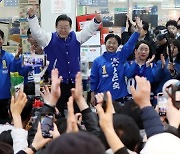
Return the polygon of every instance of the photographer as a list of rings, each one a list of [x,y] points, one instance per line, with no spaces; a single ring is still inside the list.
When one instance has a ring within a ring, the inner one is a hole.
[[[153,32],[154,34],[154,40],[156,44],[156,48],[155,59],[156,63],[159,59],[160,61],[160,55],[163,54],[166,60],[167,56],[167,51],[166,49],[168,45],[168,41],[166,37],[165,36],[166,32],[165,34],[165,30],[167,30],[166,27],[159,25],[161,26],[157,26],[154,30]]]

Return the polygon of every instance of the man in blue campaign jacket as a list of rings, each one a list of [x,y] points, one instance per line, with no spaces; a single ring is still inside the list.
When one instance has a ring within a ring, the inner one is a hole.
[[[117,51],[119,45],[120,45],[121,41],[119,36],[117,35],[112,34],[108,34],[105,39],[106,51],[104,54],[94,60],[91,71],[90,80],[90,88],[92,92],[91,96],[91,103],[94,104],[94,95],[97,93],[109,91],[111,92],[112,98],[114,100],[120,100],[125,96],[128,94],[127,91],[124,74],[124,64],[127,59],[132,53],[134,49],[134,47],[138,39],[139,35],[139,33],[142,29],[142,23],[141,23],[139,18],[136,20],[137,24],[137,32],[133,33],[127,43],[123,46],[121,51]]]
[[[152,62],[155,57],[155,56],[152,56],[152,52],[151,49],[149,42],[142,40],[143,41],[138,41],[136,44],[134,53],[135,55],[135,60],[126,62],[125,65],[125,75],[127,78],[127,86],[128,92],[129,94],[127,98],[130,99],[132,99],[132,96],[130,90],[130,86],[132,86],[132,85],[136,87],[136,83],[135,78],[136,75],[142,77],[146,77],[148,81],[149,80],[151,84],[155,82],[155,69],[156,65],[153,63]],[[151,93],[151,96],[153,96],[153,93]],[[151,59],[151,55],[152,57]],[[153,97],[152,98],[153,100]]]
[[[11,95],[10,91],[11,85],[10,72],[16,72],[17,70],[16,64],[19,63],[20,63],[19,55],[21,51],[19,50],[15,57],[10,53],[7,52],[3,50],[2,49],[4,34],[4,32],[0,30],[0,123],[3,123],[7,122],[9,116],[8,113],[8,104],[11,97]]]
[[[70,95],[71,95],[71,91],[69,90],[75,86],[74,81],[75,83],[75,76],[80,69],[80,48],[81,44],[88,40],[89,38],[93,36],[95,32],[99,27],[100,24],[102,20],[99,14],[95,13],[95,18],[91,21],[79,32],[77,32],[71,31],[72,23],[72,22],[71,18],[64,14],[57,17],[55,24],[56,28],[56,32],[52,33],[47,33],[43,31],[40,27],[38,22],[38,18],[35,15],[35,10],[31,8],[28,11],[29,18],[28,19],[29,26],[31,30],[32,34],[32,35],[37,41],[44,49],[44,50],[47,55],[47,59],[50,63],[47,71],[50,75],[51,70],[55,67],[58,68],[59,74],[60,75],[62,76],[63,80],[60,86],[61,88],[61,95],[60,99],[57,104],[57,107],[60,111],[63,116],[64,116],[64,109]]]

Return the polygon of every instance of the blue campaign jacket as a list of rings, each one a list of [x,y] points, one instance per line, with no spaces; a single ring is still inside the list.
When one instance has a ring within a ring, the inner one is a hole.
[[[93,92],[97,93],[109,91],[111,92],[112,98],[114,100],[121,98],[127,95],[127,89],[124,74],[124,64],[127,59],[132,53],[139,36],[139,33],[135,32],[128,41],[123,47],[121,51],[116,52],[112,53],[110,52],[106,52],[102,55],[96,58],[93,63],[91,71],[90,80],[90,87]]]
[[[156,81],[159,83],[157,89],[156,88],[156,93],[162,92],[162,88],[165,82],[171,79],[173,79],[173,78],[170,73],[168,69],[167,70],[167,66],[169,62],[168,58],[167,60],[166,58],[166,63],[163,69],[162,68],[162,63],[160,59],[157,63],[157,68],[155,74],[156,72]],[[180,73],[180,63],[175,60],[174,62],[175,66],[174,64],[175,69],[179,75]]]
[[[72,31],[68,36],[68,37],[66,40],[62,38],[59,37],[56,32],[52,34],[52,38],[49,44],[44,49],[44,50],[47,55],[47,60],[51,62],[50,63],[49,66],[47,70],[48,74],[51,74],[51,71],[53,68],[54,63],[57,57],[56,69],[57,68],[58,68],[59,74],[63,77],[63,81],[65,81],[67,79],[72,79],[74,80],[76,75],[79,70],[80,72],[80,42],[77,40],[75,32]]]
[[[4,99],[12,97],[11,96],[10,91],[11,85],[10,72],[14,72],[18,71],[17,64],[18,63],[20,63],[20,59],[15,59],[13,55],[12,54],[7,52],[3,50],[1,50],[2,54],[0,57],[0,99]]]
[[[145,77],[151,82],[149,83],[154,83],[155,81],[155,71],[156,65],[153,63],[152,67],[151,65],[147,67],[146,68],[146,64],[142,65],[141,67],[134,61],[127,61],[125,64],[125,75],[127,78],[127,85],[128,93],[131,94],[130,90],[130,86],[132,86],[132,84],[135,88],[136,86],[135,76],[137,75],[141,77]]]

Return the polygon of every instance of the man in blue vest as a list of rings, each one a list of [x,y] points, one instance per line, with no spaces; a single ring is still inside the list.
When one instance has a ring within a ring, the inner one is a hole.
[[[38,20],[38,19],[35,14],[35,10],[31,7],[28,11],[28,21],[30,29],[31,29],[32,35],[37,41],[44,49],[45,53],[47,54],[47,58],[50,62],[49,66],[47,70],[50,75],[51,70],[55,67],[58,69],[60,77],[61,75],[63,79],[63,80],[60,87],[61,87],[61,96],[57,104],[57,106],[63,117],[64,115],[64,111],[65,105],[68,100],[68,99],[71,94],[71,89],[75,86],[74,84],[75,80],[75,76],[80,69],[80,47],[82,43],[86,42],[89,38],[93,36],[94,32],[98,29],[100,24],[102,21],[102,19],[99,14],[95,13],[95,18],[79,32],[77,32],[71,31],[72,23],[72,22],[71,18],[64,14],[61,15],[57,17],[55,24],[56,30],[56,32],[52,33],[47,33],[43,31],[39,25]]]

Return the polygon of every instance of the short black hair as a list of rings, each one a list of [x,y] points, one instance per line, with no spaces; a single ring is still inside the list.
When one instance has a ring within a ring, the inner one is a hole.
[[[177,29],[177,22],[174,20],[170,20],[166,23],[166,27],[170,26],[171,25],[176,27]]]
[[[33,104],[34,100],[34,96],[33,98],[30,94],[28,97],[27,95],[27,101],[21,113],[21,117],[22,121],[24,121],[28,119],[29,118],[30,118],[32,111]]]
[[[114,114],[113,117],[113,123],[115,131],[118,136],[126,147],[131,150],[134,151],[137,145],[141,143],[142,139],[140,135],[139,129],[137,125],[134,120],[130,117],[126,115],[122,114]]]
[[[13,147],[6,143],[0,142],[0,153],[3,154],[13,154],[14,152],[13,151]]]
[[[13,130],[6,130],[8,131],[3,131],[0,135],[0,142],[6,143],[12,146],[13,146],[13,140],[11,135],[11,131]]]
[[[144,30],[148,32],[145,34],[145,36],[149,38],[149,23],[145,22],[147,21],[142,21],[143,27]]]
[[[2,38],[3,40],[4,38],[4,33],[1,29],[0,31],[0,35]]]
[[[143,27],[144,30],[148,31],[149,29],[149,25],[146,21],[142,21]]]
[[[152,50],[151,46],[148,41],[144,40],[140,40],[142,41],[138,41],[136,44],[134,49],[138,49],[141,44],[145,44],[148,45],[149,49],[149,55],[147,59],[152,57]]]
[[[117,35],[111,33],[109,34],[105,37],[105,45],[107,41],[107,40],[111,38],[115,38],[117,40],[118,44],[118,47],[121,43],[121,38]]]
[[[71,28],[72,24],[72,21],[70,17],[65,14],[61,14],[63,15],[59,15],[56,20],[55,25],[57,26],[59,21],[68,21],[70,25]]]
[[[78,133],[73,133],[63,134],[59,137],[53,140],[47,147],[44,152],[44,154],[48,154],[50,153],[57,154],[61,153],[62,154],[72,154],[76,153],[81,154],[104,154],[105,152],[105,148],[97,137],[89,133],[85,132],[76,132]]]

